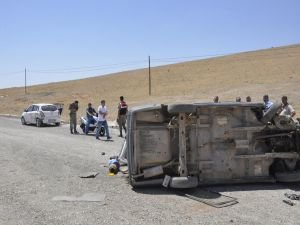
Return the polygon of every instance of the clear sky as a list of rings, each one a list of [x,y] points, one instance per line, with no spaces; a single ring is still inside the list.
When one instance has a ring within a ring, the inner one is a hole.
[[[24,68],[27,67],[27,79],[28,85],[81,78],[137,68],[147,67],[147,59],[150,54],[153,66],[181,61],[187,61],[205,57],[287,45],[300,43],[300,0],[213,0],[209,1],[193,0],[106,0],[23,0],[0,0],[0,88],[24,85]]]

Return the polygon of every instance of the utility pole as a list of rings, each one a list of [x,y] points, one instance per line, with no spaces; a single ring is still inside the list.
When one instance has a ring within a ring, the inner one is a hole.
[[[25,94],[27,94],[27,80],[26,67],[25,68]]]
[[[148,56],[149,66],[149,96],[151,96],[151,69],[150,60],[150,56]]]

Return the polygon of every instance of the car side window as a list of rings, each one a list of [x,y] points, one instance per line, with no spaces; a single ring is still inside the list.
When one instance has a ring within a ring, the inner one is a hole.
[[[35,106],[31,105],[27,110],[27,112],[29,112],[33,111],[33,107]]]
[[[31,111],[38,111],[39,109],[39,107],[37,106],[33,106],[33,110]]]

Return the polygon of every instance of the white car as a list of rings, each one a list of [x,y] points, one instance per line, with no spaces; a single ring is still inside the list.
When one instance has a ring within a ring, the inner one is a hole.
[[[52,104],[46,104],[42,103],[44,104],[34,104],[25,109],[21,117],[21,121],[23,125],[28,124],[36,124],[37,127],[41,127],[44,124],[54,124],[59,127],[61,121],[59,112],[58,107]]]

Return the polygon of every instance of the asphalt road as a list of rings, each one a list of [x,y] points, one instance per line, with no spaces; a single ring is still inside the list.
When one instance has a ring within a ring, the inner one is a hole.
[[[285,192],[299,194],[300,184],[269,184],[233,185],[210,187],[208,188],[238,199],[238,204],[224,208],[215,208],[179,195],[162,187],[154,188],[132,189],[128,183],[125,175],[108,176],[107,164],[109,156],[118,154],[124,139],[117,137],[118,132],[115,128],[111,130],[113,141],[109,142],[96,140],[94,136],[76,135],[69,134],[67,124],[60,127],[46,127],[22,126],[19,120],[0,117],[0,225],[69,224],[93,225],[98,224],[233,224],[300,224],[300,201],[295,201],[296,205],[290,206],[282,202]],[[86,193],[98,193],[105,197],[103,201],[97,202],[74,202],[54,201],[53,198],[60,196],[80,196]],[[80,174],[89,171],[99,172],[98,177],[86,179],[79,178]],[[100,154],[105,151],[105,155]]]

